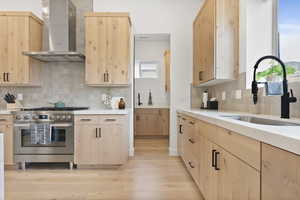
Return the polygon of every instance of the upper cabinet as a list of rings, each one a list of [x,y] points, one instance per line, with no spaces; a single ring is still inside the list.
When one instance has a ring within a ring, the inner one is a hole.
[[[40,62],[33,59],[27,56],[23,55],[23,51],[41,51],[42,45],[43,21],[29,12],[0,12],[0,61],[0,86],[21,86],[40,85],[40,74],[41,66]]]
[[[170,92],[170,84],[171,86],[170,75],[171,72],[170,67],[171,67],[170,64],[171,64],[170,61],[170,50],[166,50],[164,54],[165,71],[165,90],[166,92]]]
[[[193,58],[193,84],[194,86],[214,84],[226,80],[235,79],[239,68],[239,0],[206,0],[206,1],[201,9],[194,22],[193,35],[193,47],[194,51]]]
[[[120,85],[120,86],[129,84],[129,77],[130,55],[131,21],[128,13],[98,13],[93,12],[85,14],[86,46],[86,84],[94,86]]]

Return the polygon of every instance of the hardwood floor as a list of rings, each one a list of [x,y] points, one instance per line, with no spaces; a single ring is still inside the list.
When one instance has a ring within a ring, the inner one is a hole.
[[[5,172],[6,200],[101,200],[202,200],[201,195],[196,186],[178,157],[172,157],[168,156],[168,140],[164,139],[136,139],[135,144],[136,155],[124,166],[118,169],[77,170],[57,169],[30,169],[23,171],[10,170]]]

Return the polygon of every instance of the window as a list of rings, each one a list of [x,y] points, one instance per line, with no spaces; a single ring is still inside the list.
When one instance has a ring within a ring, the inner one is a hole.
[[[278,52],[280,57],[285,63],[287,67],[288,77],[288,81],[300,81],[300,11],[299,13],[300,7],[300,0],[277,0],[277,9],[278,35]]]
[[[157,61],[138,61],[137,63],[136,61],[135,74],[135,78],[158,78],[158,68],[159,62]]]

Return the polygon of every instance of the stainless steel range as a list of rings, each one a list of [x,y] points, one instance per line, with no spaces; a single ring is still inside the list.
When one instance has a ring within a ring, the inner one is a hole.
[[[22,168],[25,169],[26,163],[43,162],[70,162],[70,168],[73,168],[74,152],[74,116],[73,111],[76,110],[88,109],[89,108],[70,107],[62,108],[45,107],[41,108],[36,108],[26,109],[14,113],[15,117],[14,122],[14,158],[16,163],[22,164]]]

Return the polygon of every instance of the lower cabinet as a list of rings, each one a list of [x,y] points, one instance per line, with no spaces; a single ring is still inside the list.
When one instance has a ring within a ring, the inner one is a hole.
[[[167,108],[136,108],[135,111],[135,136],[168,136],[169,134],[169,109]]]
[[[181,118],[187,118],[187,122],[183,124],[184,128],[183,135],[177,139],[182,141],[182,152],[181,156],[187,168],[194,180],[197,184],[205,200],[260,200],[260,170],[253,167],[242,159],[238,155],[234,150],[231,153],[231,149],[236,149],[234,148],[225,148],[221,145],[222,140],[217,140],[220,142],[212,141],[204,135],[208,134],[213,135],[218,133],[207,129],[201,126],[203,122],[199,123],[200,121],[192,119],[188,117],[181,116]],[[223,138],[226,136],[222,136],[223,141],[229,141],[229,139]],[[232,137],[233,132],[226,137]],[[243,145],[248,146],[248,142]],[[210,131],[209,134],[205,132]],[[232,145],[236,145],[233,142]],[[241,150],[244,151],[243,147]]]
[[[262,200],[300,200],[300,156],[283,150],[263,143],[262,148]]]
[[[124,116],[102,116],[77,116],[75,120],[75,164],[82,165],[122,165],[127,161],[128,157],[128,131],[126,123],[128,118]]]
[[[4,164],[7,166],[14,165],[14,161],[13,142],[13,122],[12,115],[0,115],[0,132],[4,134]]]

